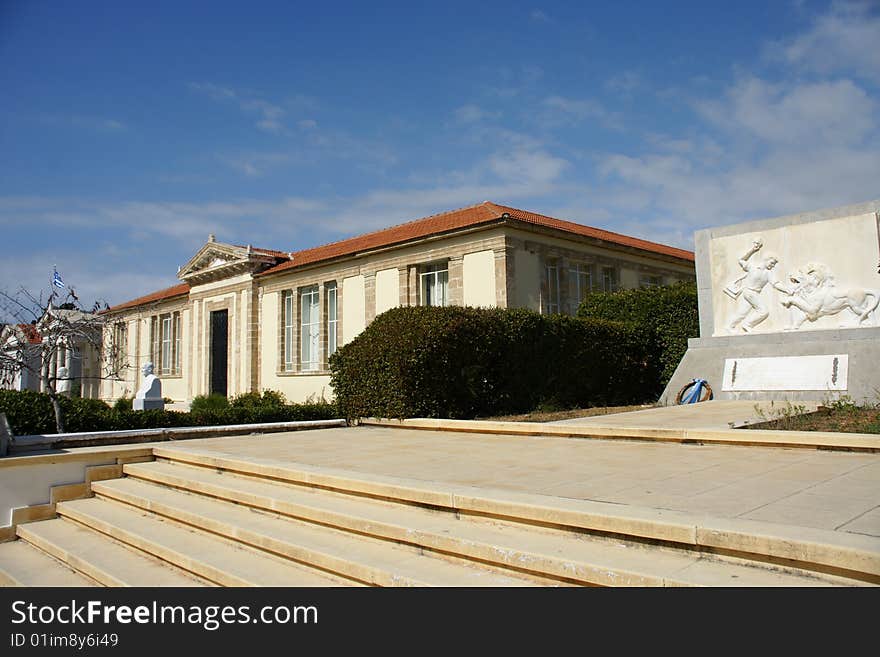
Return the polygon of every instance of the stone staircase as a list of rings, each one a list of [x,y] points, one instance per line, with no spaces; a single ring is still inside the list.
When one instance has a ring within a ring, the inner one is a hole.
[[[156,447],[154,461],[124,464],[122,478],[90,482],[91,497],[57,502],[57,518],[17,525],[17,540],[0,544],[0,584],[32,586],[347,586],[354,585],[487,587],[581,585],[626,586],[855,586],[880,583],[880,554],[876,538],[834,532],[688,516],[667,511],[379,476],[170,447]]]

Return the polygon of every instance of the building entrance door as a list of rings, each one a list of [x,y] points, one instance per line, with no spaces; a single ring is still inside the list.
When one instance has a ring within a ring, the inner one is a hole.
[[[219,311],[211,311],[210,393],[227,396],[228,348],[228,311],[224,309]]]

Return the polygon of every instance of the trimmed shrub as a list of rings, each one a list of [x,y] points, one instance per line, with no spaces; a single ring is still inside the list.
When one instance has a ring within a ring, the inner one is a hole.
[[[133,410],[133,397],[119,397],[113,404],[113,410],[118,411]]]
[[[190,413],[216,412],[224,410],[230,407],[229,399],[224,395],[215,393],[208,395],[199,395],[194,397],[190,405]]]
[[[14,435],[20,435],[41,434],[50,431],[54,433],[55,427],[55,414],[49,396],[45,394],[31,391],[0,390],[0,411],[5,413]]]
[[[339,417],[336,405],[325,401],[310,401],[300,404],[285,404],[283,394],[273,391],[240,395],[230,404],[224,397],[225,405],[215,398],[202,403],[202,409],[191,412],[163,410],[132,411],[131,400],[117,400],[112,408],[101,400],[61,397],[60,401],[65,420],[65,427],[68,432],[144,429],[174,427],[223,425],[252,423],[333,419]],[[6,413],[14,435],[55,434],[55,415],[48,395],[29,391],[0,390],[0,412]]]
[[[277,391],[265,390],[261,393],[257,392],[251,392],[245,393],[233,398],[230,402],[231,407],[236,408],[278,408],[283,407],[286,403],[283,393]]]
[[[648,398],[645,385],[656,377],[649,364],[646,333],[637,326],[603,320],[582,320],[561,315],[548,316],[521,309],[484,309],[453,307],[410,307],[393,309],[379,316],[359,335],[330,358],[331,380],[341,412],[349,419],[368,416],[473,418],[477,416],[526,412],[542,404],[563,407],[640,402]]]
[[[653,397],[659,396],[686,352],[688,338],[699,337],[699,320],[696,284],[683,282],[670,286],[632,289],[609,293],[594,293],[587,296],[579,307],[578,317],[630,322],[640,326],[649,333],[652,344],[649,352],[659,375]]]

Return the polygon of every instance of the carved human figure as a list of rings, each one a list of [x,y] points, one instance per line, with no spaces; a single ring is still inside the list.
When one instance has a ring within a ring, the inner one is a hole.
[[[133,410],[147,410],[157,408],[164,408],[164,403],[161,388],[161,381],[154,373],[154,366],[152,362],[148,362],[143,365],[142,370],[144,378],[141,386],[138,390],[133,401]]]
[[[69,373],[69,369],[65,366],[58,368],[56,375],[57,385],[57,391],[59,394],[70,395],[71,389],[71,379]]]
[[[764,245],[758,238],[746,253],[738,260],[738,264],[745,273],[725,288],[724,292],[738,301],[735,313],[728,326],[729,330],[734,331],[738,326],[745,332],[750,332],[769,316],[769,309],[761,297],[761,293],[767,284],[787,295],[791,293],[786,286],[776,280],[772,271],[779,261],[775,256],[768,254],[762,259],[750,260]]]

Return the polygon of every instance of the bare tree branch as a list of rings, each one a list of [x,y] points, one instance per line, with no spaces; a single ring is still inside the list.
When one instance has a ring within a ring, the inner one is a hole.
[[[0,312],[16,322],[4,328],[0,334],[0,387],[9,387],[22,372],[28,372],[40,381],[42,391],[49,395],[56,415],[56,428],[59,433],[64,432],[64,421],[59,396],[72,394],[74,382],[88,380],[119,380],[129,367],[125,357],[125,345],[115,344],[113,331],[104,331],[108,320],[99,312],[100,306],[97,302],[90,312],[82,308],[74,291],[69,286],[64,296],[54,289],[47,295],[22,288],[14,295],[0,290]],[[72,358],[93,358],[99,370],[86,377],[71,372]]]

